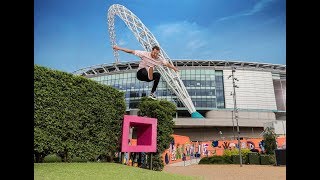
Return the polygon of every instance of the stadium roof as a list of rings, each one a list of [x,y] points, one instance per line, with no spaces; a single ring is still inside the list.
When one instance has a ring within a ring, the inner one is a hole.
[[[276,64],[263,63],[253,62],[231,61],[223,60],[202,60],[180,59],[172,59],[173,64],[181,69],[186,69],[192,67],[213,68],[217,70],[230,69],[235,66],[239,70],[247,70],[268,71],[274,73],[286,74],[286,65]],[[132,70],[137,69],[140,61],[132,61],[128,62],[124,62],[114,63],[95,65],[79,69],[72,74],[75,74],[85,76],[98,76],[104,74],[116,73],[122,71],[128,71]]]

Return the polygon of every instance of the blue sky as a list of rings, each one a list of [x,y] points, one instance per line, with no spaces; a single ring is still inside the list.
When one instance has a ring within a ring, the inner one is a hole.
[[[171,59],[212,59],[279,64],[286,64],[286,0],[280,0],[152,0],[145,1],[139,0],[34,0],[34,64],[40,65],[70,73],[82,68],[94,65],[115,62],[108,33],[107,14],[108,8],[113,4],[119,4],[123,5],[135,14],[152,33]],[[144,50],[122,20],[117,16],[115,20],[117,44],[123,47]],[[136,56],[120,52],[119,59],[123,62],[140,60]]]

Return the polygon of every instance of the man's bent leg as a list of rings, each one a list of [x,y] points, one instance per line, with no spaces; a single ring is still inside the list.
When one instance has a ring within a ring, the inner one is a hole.
[[[154,81],[153,86],[151,92],[152,93],[154,93],[155,92],[157,87],[160,80],[161,75],[159,74],[161,73],[156,72],[154,73],[153,74]]]
[[[149,67],[148,74],[148,76],[149,80],[153,80],[153,67]]]

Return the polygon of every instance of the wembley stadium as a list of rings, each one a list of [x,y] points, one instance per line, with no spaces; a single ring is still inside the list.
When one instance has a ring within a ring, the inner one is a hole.
[[[217,60],[178,60],[176,59],[171,61],[179,70],[180,77],[186,88],[197,111],[206,118],[200,119],[191,118],[187,109],[170,89],[166,81],[160,80],[156,93],[158,99],[164,99],[172,102],[177,106],[177,110],[174,120],[175,123],[174,134],[189,136],[192,141],[204,141],[214,139],[234,139],[236,131],[236,123],[233,115],[234,109],[233,86],[233,82],[230,77],[233,70],[236,81],[236,98],[238,124],[240,133],[240,138],[260,138],[266,126],[273,126],[277,134],[285,135],[286,105],[286,66],[278,64]],[[140,61],[123,62],[95,65],[77,70],[73,74],[80,75],[106,85],[111,86],[125,93],[126,110],[128,114],[136,114],[138,110],[137,107],[141,97],[148,96],[151,90],[152,82],[143,82],[138,80],[135,75]]]

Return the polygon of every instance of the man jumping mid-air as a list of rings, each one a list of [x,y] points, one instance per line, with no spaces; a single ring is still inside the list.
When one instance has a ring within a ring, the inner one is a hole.
[[[149,94],[149,98],[156,99],[155,92],[159,82],[160,78],[160,73],[154,71],[155,66],[160,65],[164,65],[172,69],[177,72],[179,70],[166,60],[159,58],[160,49],[157,45],[153,47],[151,52],[136,50],[132,50],[116,46],[112,46],[114,50],[120,50],[137,56],[141,58],[138,69],[137,74],[137,79],[141,81],[144,81],[149,82],[154,81],[150,96]]]

